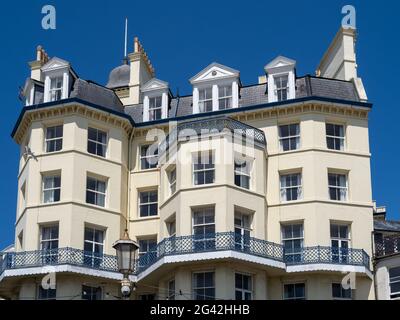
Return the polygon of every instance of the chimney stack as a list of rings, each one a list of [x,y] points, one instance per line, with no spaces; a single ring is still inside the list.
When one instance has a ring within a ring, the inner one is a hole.
[[[31,69],[31,78],[38,81],[42,81],[41,68],[43,65],[47,63],[49,59],[48,55],[44,49],[39,45],[36,50],[36,60],[29,62],[29,65]]]
[[[129,104],[137,104],[141,103],[142,99],[140,90],[141,86],[147,82],[151,79],[155,77],[155,71],[148,56],[138,38],[139,37],[134,37],[134,52],[128,55],[130,62],[130,71],[129,94]]]

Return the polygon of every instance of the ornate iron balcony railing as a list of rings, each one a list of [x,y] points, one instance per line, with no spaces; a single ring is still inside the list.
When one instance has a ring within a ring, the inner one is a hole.
[[[188,137],[226,132],[232,133],[234,137],[239,137],[250,143],[261,145],[262,147],[266,147],[266,140],[264,132],[261,130],[236,120],[226,117],[214,117],[216,118],[203,119],[187,122],[180,123],[169,133],[165,140],[160,143],[159,148],[159,155],[163,154],[175,142]]]
[[[400,253],[400,236],[396,235],[392,236],[386,236],[379,238],[375,238],[375,257],[381,257],[395,254]]]
[[[166,238],[157,245],[156,249],[141,256],[134,267],[135,274],[141,273],[161,259],[166,256],[223,251],[230,250],[282,262],[288,265],[315,264],[319,263],[364,266],[369,269],[369,256],[363,249],[341,249],[321,246],[307,247],[295,252],[285,251],[283,245],[263,240],[239,235],[234,232],[222,232],[196,236],[196,235]],[[7,269],[15,269],[53,265],[62,265],[66,264],[100,270],[118,272],[116,256],[106,255],[100,255],[73,248],[59,248],[59,249],[22,252],[11,252],[0,254],[0,274]]]
[[[7,269],[15,269],[56,265],[71,265],[106,271],[118,272],[117,261],[117,256],[101,254],[97,254],[90,252],[86,252],[82,250],[66,247],[67,248],[62,248],[46,250],[28,251],[22,252],[8,252],[0,255],[0,270],[1,272]]]

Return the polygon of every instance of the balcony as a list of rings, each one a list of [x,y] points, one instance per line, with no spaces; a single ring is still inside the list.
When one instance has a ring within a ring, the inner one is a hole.
[[[399,235],[395,235],[393,236],[386,236],[378,238],[376,236],[375,241],[375,257],[378,258],[389,256],[400,253],[400,237]]]
[[[160,242],[154,252],[149,252],[141,256],[134,269],[136,276],[145,271],[163,258],[169,256],[181,256],[202,253],[213,253],[225,251],[236,252],[250,256],[262,258],[281,263],[286,267],[311,264],[322,264],[356,266],[364,267],[369,270],[369,256],[363,249],[341,249],[319,246],[303,248],[300,252],[292,253],[285,252],[282,245],[259,239],[237,235],[233,232],[223,232],[197,236],[186,236],[166,238]],[[94,255],[93,253],[71,248],[61,248],[52,250],[21,252],[16,253],[12,252],[0,254],[0,276],[6,270],[48,266],[69,265],[103,271],[118,272],[116,256],[107,255]],[[200,260],[204,259],[204,255],[200,255]]]
[[[62,248],[47,250],[43,250],[19,252],[9,252],[2,254],[0,252],[0,275],[6,270],[12,270],[17,269],[50,266],[68,265],[98,270],[103,271],[118,272],[117,261],[116,256],[102,254],[102,255],[91,253],[93,252],[86,252],[82,250],[70,248]]]
[[[266,147],[266,140],[264,132],[261,130],[236,120],[226,117],[215,117],[217,118],[204,119],[180,123],[171,131],[164,141],[162,141],[159,147],[159,156],[169,150],[170,146],[174,144],[175,142],[185,140],[189,137],[196,136],[200,137],[202,135],[224,133],[224,132],[231,133],[233,137],[242,139],[254,145],[258,145],[264,148]]]

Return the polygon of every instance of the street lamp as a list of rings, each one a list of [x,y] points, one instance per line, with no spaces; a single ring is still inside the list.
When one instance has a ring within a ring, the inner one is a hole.
[[[128,230],[125,228],[124,236],[113,244],[113,248],[116,250],[117,257],[117,261],[119,272],[123,274],[123,279],[121,283],[121,292],[124,299],[129,299],[132,289],[132,284],[129,278],[129,274],[133,273],[138,249],[139,247],[136,242],[129,238]]]

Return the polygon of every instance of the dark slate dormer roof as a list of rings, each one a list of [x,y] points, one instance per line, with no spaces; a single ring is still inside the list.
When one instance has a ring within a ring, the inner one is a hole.
[[[311,76],[306,76],[296,79],[296,99],[311,97],[318,97],[349,101],[354,102],[360,102],[353,82],[331,79],[322,78]],[[240,88],[239,103],[239,108],[268,104],[268,100],[267,83],[248,86],[244,86]],[[184,117],[193,114],[193,101],[192,96],[183,96],[181,97],[174,97],[170,99],[168,118]],[[131,116],[135,123],[139,123],[143,122],[143,104],[125,106],[125,113]]]
[[[378,220],[374,220],[374,231],[378,231],[395,232],[400,232],[400,221],[379,220]]]
[[[72,90],[70,94],[70,98],[78,98],[85,101],[98,105],[102,107],[108,108],[118,112],[124,112],[124,108],[123,105],[113,90],[107,88],[91,81],[87,81],[82,79],[77,79],[74,83]]]

